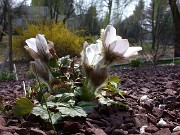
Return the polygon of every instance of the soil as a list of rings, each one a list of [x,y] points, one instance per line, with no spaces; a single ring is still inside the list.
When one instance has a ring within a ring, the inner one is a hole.
[[[121,79],[121,89],[127,93],[124,100],[121,96],[113,96],[114,100],[123,102],[128,105],[128,110],[118,106],[99,106],[85,118],[66,118],[61,121],[55,125],[57,131],[59,135],[127,135],[139,134],[148,135],[180,135],[180,74],[180,66],[153,66],[151,67],[127,68],[116,68],[110,71],[110,75],[118,75]],[[32,115],[17,119],[18,118],[13,117],[11,111],[6,111],[0,115],[0,135],[53,135],[53,131],[51,127],[48,123],[42,122],[39,117],[36,117]],[[1,106],[5,106],[7,104],[12,104],[18,96],[23,96],[23,80],[27,86],[32,80],[27,78],[26,74],[25,74],[28,69],[28,64],[17,63],[17,68],[19,80],[8,81],[0,82],[0,94]],[[159,122],[162,117],[163,121]]]

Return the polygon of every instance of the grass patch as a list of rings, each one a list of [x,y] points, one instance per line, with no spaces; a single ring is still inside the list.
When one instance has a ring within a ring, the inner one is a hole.
[[[16,74],[12,73],[5,71],[1,71],[0,69],[0,81],[13,80],[15,79],[15,75]]]

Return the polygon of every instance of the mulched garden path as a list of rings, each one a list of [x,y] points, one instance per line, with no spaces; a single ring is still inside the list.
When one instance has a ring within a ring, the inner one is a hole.
[[[56,129],[59,135],[119,135],[133,134],[156,135],[180,135],[180,70],[180,66],[158,66],[154,67],[126,68],[117,68],[110,71],[110,74],[120,76],[121,80],[121,90],[128,92],[124,99],[119,96],[115,96],[113,100],[121,101],[124,103],[128,104],[129,108],[125,109],[117,106],[100,106],[96,108],[93,112],[89,114],[87,118],[68,118],[64,119],[56,125]],[[0,135],[53,135],[53,131],[49,124],[43,122],[37,117],[30,115],[24,118],[19,119],[15,118],[11,115],[11,110],[0,115]],[[22,83],[23,81],[27,84],[33,80],[28,80],[25,74],[28,68],[28,64],[17,64],[17,67],[19,79],[18,81],[12,81],[0,82],[0,96],[1,106],[5,104],[11,104],[15,99],[19,95],[23,95],[23,87]],[[162,117],[163,122],[159,122]]]

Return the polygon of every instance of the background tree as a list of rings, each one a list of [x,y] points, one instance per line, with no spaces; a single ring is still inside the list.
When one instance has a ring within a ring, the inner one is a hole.
[[[20,2],[15,4],[14,1],[10,0],[2,0],[0,5],[0,9],[2,9],[0,13],[0,41],[2,41],[3,35],[6,33],[8,25],[8,15],[12,14],[11,15],[13,19],[17,14],[19,14],[21,11],[22,6],[26,4],[26,0],[20,1]]]
[[[61,16],[65,15],[65,17],[63,19],[64,24],[66,21],[70,16],[71,15],[74,13],[74,5],[73,7],[74,1],[72,0],[37,0],[39,1],[35,0],[32,0],[32,6],[43,6],[48,7],[49,12],[50,16],[51,19],[55,20],[56,23],[60,17],[61,14]]]
[[[100,31],[100,28],[97,16],[96,6],[95,5],[91,5],[93,6],[90,6],[86,14],[85,15],[85,20],[84,25],[85,29],[87,29],[89,34],[94,35],[98,35]]]
[[[101,9],[104,14],[105,11],[105,15],[103,16],[104,18],[103,17],[104,21],[102,28],[103,26],[103,28],[107,26],[105,25],[112,24],[114,23],[114,20],[118,19],[120,19],[116,17],[118,16],[123,14],[123,10],[121,9],[123,9],[132,2],[134,1],[132,0],[100,0],[102,1],[98,1],[97,4],[99,3],[99,7],[97,8]],[[104,7],[108,8],[106,9],[108,10],[104,11]],[[113,17],[114,15],[115,17]]]
[[[170,5],[173,18],[174,25],[175,31],[175,49],[174,56],[176,57],[180,57],[180,10],[178,8],[177,3],[178,5],[178,0],[169,0],[169,3]]]
[[[135,8],[135,10],[134,10],[132,15],[126,18],[122,21],[120,21],[116,24],[117,30],[118,33],[126,38],[129,38],[130,40],[130,42],[136,42],[136,43],[142,40],[142,38],[143,34],[141,34],[143,30],[142,25],[144,18],[144,2],[143,0],[139,0],[139,2]]]

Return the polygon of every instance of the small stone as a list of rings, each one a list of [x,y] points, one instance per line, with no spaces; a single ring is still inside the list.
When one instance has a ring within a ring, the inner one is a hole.
[[[123,131],[125,130],[119,129],[114,129],[114,130],[111,135],[126,135],[127,132]]]
[[[145,109],[150,110],[152,110],[153,106],[152,99],[148,99],[150,100],[145,101],[143,105]]]
[[[135,126],[139,128],[145,125],[148,125],[148,120],[146,115],[143,114],[140,114],[136,115],[136,117],[134,119]]]
[[[171,133],[171,135],[180,135],[180,131],[176,132]]]
[[[158,126],[163,127],[167,126],[168,125],[166,121],[165,121],[161,118],[159,122],[157,124]]]
[[[180,131],[180,126],[176,126],[173,130],[173,132],[175,132]]]
[[[151,114],[148,113],[147,118],[148,116],[148,120],[154,124],[158,123],[157,122],[157,120],[155,116]]]
[[[9,132],[0,132],[1,135],[15,135]]]
[[[94,119],[86,118],[86,120],[92,122],[90,123],[101,125],[99,126],[103,126],[106,125],[102,122]]]
[[[152,111],[153,114],[159,118],[162,117],[162,116],[164,112],[164,110],[162,110],[156,107],[154,107]]]
[[[115,116],[117,115],[111,115],[110,117],[110,121],[112,121],[113,128],[114,127],[119,127],[123,122],[123,117],[121,115]]]
[[[94,109],[93,112],[88,115],[88,118],[95,119],[99,120],[101,117]]]
[[[130,123],[134,121],[135,120],[131,117],[127,117],[126,119],[125,117],[124,123]]]
[[[145,128],[149,127],[146,125],[144,127],[143,125],[140,129],[140,133],[142,134],[145,133]]]
[[[102,129],[98,128],[94,128],[93,131],[94,129],[94,134],[97,135],[107,135]]]
[[[172,96],[169,96],[164,99],[164,104],[172,104],[176,103],[177,100],[176,97]]]
[[[140,106],[138,107],[139,111],[139,114],[145,114],[146,113],[146,109]]]
[[[0,125],[5,126],[6,126],[6,123],[2,115],[0,115]]]
[[[164,110],[166,106],[165,104],[160,104],[159,107],[159,109]]]
[[[134,123],[127,123],[125,124],[124,124],[127,129],[134,127]]]
[[[173,81],[168,81],[165,86],[168,90],[169,89],[173,88]]]
[[[165,93],[168,95],[170,95],[174,96],[176,93],[177,92],[171,89],[166,89]]]
[[[100,119],[100,121],[102,121],[106,126],[107,127],[111,127],[111,123],[108,121],[104,119]]]
[[[128,134],[140,134],[140,131],[135,128],[130,129],[128,130]]]
[[[14,126],[9,126],[9,128],[13,129],[17,134],[22,135],[28,134],[28,130],[25,128],[21,128]]]
[[[152,134],[153,135],[171,135],[171,133],[169,129],[170,128],[164,128]]]
[[[140,99],[140,103],[144,103],[145,102],[149,99],[147,95],[143,95]]]
[[[39,129],[31,128],[30,131],[30,135],[47,135],[45,132]]]
[[[107,129],[106,127],[104,131],[109,134],[115,129],[111,127],[107,127]]]
[[[17,126],[15,125],[19,124],[18,120],[14,119],[10,119],[9,121],[8,119],[7,126]]]
[[[158,131],[159,130],[156,126],[152,125],[149,125],[146,129],[145,127],[145,132],[152,133],[154,133]]]
[[[150,91],[149,88],[144,88],[146,87],[140,89],[143,90],[140,92],[145,94],[148,93]]]
[[[54,135],[54,131],[52,130],[48,131],[45,133],[48,135]]]

